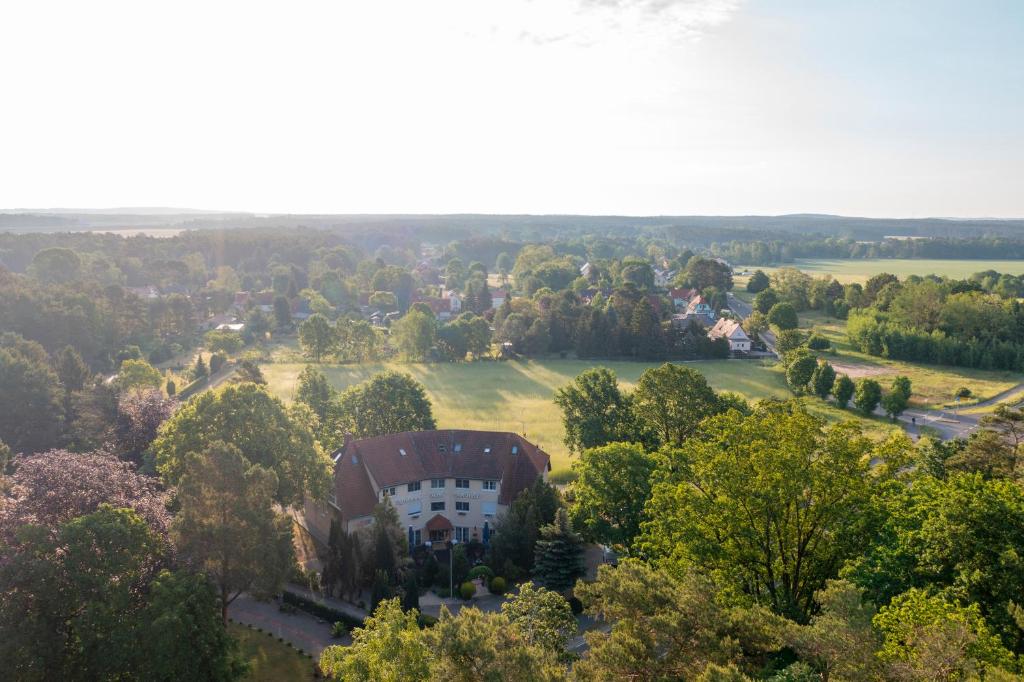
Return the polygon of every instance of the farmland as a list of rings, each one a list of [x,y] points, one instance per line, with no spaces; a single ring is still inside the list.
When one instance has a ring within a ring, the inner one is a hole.
[[[583,371],[596,365],[607,366],[616,373],[625,389],[632,389],[643,370],[661,363],[617,361],[588,361],[565,359],[539,359],[530,361],[484,362],[449,364],[396,363],[352,365],[327,364],[319,366],[334,387],[340,389],[365,380],[378,372],[388,369],[409,373],[425,386],[439,427],[522,432],[552,455],[552,467],[556,474],[563,474],[571,464],[570,455],[562,441],[564,434],[560,412],[553,402],[554,392]],[[694,362],[687,364],[702,372],[716,390],[736,392],[751,400],[769,397],[790,397],[781,369],[773,362],[728,360]],[[304,365],[286,351],[277,360],[261,367],[274,394],[288,402],[292,399],[299,374]],[[807,399],[809,410],[829,420],[852,416],[815,400]],[[876,432],[889,430],[887,425],[873,421],[868,424]]]
[[[901,278],[911,275],[923,276],[933,274],[959,279],[984,270],[994,270],[1001,273],[1016,274],[1024,274],[1024,260],[951,260],[929,259],[798,259],[786,266],[794,267],[814,276],[831,275],[840,282],[864,282],[872,276],[884,272],[896,275]],[[762,269],[769,274],[777,268],[748,266],[747,270]]]

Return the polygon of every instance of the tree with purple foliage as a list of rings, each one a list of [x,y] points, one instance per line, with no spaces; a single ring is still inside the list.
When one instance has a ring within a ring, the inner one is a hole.
[[[18,529],[27,524],[40,525],[55,532],[59,525],[80,516],[94,512],[104,502],[118,508],[131,508],[139,514],[157,535],[167,538],[170,519],[166,506],[166,497],[157,480],[138,473],[133,465],[105,452],[73,453],[66,450],[53,450],[44,453],[15,457],[7,488],[0,500],[0,542],[12,542]]]
[[[158,389],[147,389],[123,393],[119,398],[117,415],[114,427],[114,448],[120,457],[141,464],[143,454],[156,437],[161,424],[173,415],[178,403],[174,398],[166,398]]]

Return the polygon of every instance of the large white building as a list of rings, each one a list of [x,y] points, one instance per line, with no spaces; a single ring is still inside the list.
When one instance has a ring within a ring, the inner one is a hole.
[[[531,443],[514,433],[458,430],[436,430],[402,433],[348,442],[333,455],[335,463],[333,496],[328,505],[306,505],[307,528],[325,542],[332,517],[338,519],[348,532],[371,523],[374,506],[388,496],[395,507],[412,546],[452,539],[465,542],[475,539],[487,543],[495,518],[507,508],[520,492],[540,478],[546,478],[550,465],[549,456]]]

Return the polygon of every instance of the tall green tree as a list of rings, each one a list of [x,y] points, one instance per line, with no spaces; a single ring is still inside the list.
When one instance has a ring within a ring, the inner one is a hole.
[[[38,452],[57,445],[64,427],[64,410],[59,379],[47,362],[26,355],[11,347],[0,347],[0,416],[0,438],[15,452]]]
[[[328,381],[324,373],[311,365],[306,365],[299,374],[295,399],[308,405],[317,416],[322,424],[327,418],[330,400],[337,394]]]
[[[318,314],[313,314],[299,325],[299,342],[304,354],[311,358],[314,362],[319,363],[324,355],[328,354],[336,347],[338,340],[338,335],[325,316]]]
[[[678,445],[695,433],[701,421],[719,411],[719,402],[703,374],[691,368],[667,362],[660,367],[647,369],[642,373],[632,396],[635,413],[644,425],[656,433],[659,441],[665,445]]]
[[[792,304],[786,301],[774,304],[767,313],[767,318],[769,323],[781,331],[789,330],[797,328],[798,324],[798,318],[796,310]]]
[[[249,463],[273,470],[277,475],[276,501],[286,505],[300,505],[306,492],[317,498],[327,494],[333,462],[323,452],[307,425],[292,417],[281,401],[269,394],[264,387],[251,383],[229,385],[216,391],[207,391],[193,398],[164,424],[152,446],[158,471],[169,484],[176,485],[181,481],[188,455],[203,452],[214,441],[232,443]]]
[[[605,446],[584,450],[572,467],[578,476],[572,487],[572,502],[568,510],[573,524],[587,540],[616,547],[619,551],[628,550],[639,533],[645,505],[651,491],[651,480],[657,459],[638,444],[613,443]]]
[[[292,522],[289,516],[274,511],[277,476],[273,470],[251,463],[235,445],[213,441],[203,453],[188,455],[177,489],[177,501],[180,511],[173,525],[173,533],[179,552],[210,578],[217,589],[223,622],[226,627],[228,606],[243,592],[251,591],[260,594],[274,594],[283,584],[295,561],[292,539]]]
[[[330,646],[323,651],[319,660],[319,666],[324,675],[330,679],[343,680],[379,680],[383,682],[399,682],[405,680],[431,680],[431,664],[434,654],[432,649],[425,640],[417,622],[417,612],[413,610],[404,613],[398,599],[383,601],[372,614],[366,618],[363,626],[352,631],[352,644],[348,646]]]
[[[855,383],[845,374],[840,374],[835,380],[833,387],[833,393],[839,407],[845,409],[849,403],[855,392]]]
[[[864,415],[870,415],[878,406],[882,397],[882,393],[881,388],[878,382],[869,378],[862,378],[856,382],[856,387],[854,395],[854,404]]]
[[[582,539],[573,529],[565,509],[559,509],[556,513],[554,522],[540,528],[535,550],[536,555],[534,563],[533,576],[539,585],[556,592],[565,592],[572,589],[578,579],[584,575],[583,546]]]
[[[890,477],[908,460],[909,443],[902,436],[880,446],[865,437],[852,421],[825,428],[824,423],[793,403],[762,403],[748,417],[732,411],[707,421],[703,440],[692,439],[672,453],[648,505],[639,548],[658,565],[680,574],[694,567],[715,572],[736,588],[779,613],[802,621],[814,608],[813,596],[846,560],[855,556],[866,547],[865,526],[871,520],[862,512],[871,500],[875,486]],[[868,465],[873,456],[884,462],[871,472]]]
[[[54,367],[61,384],[67,392],[81,391],[92,378],[93,373],[76,349],[70,345],[64,347],[57,355],[54,361]]]
[[[616,375],[612,370],[602,367],[596,367],[582,372],[569,384],[557,390],[554,400],[562,412],[562,420],[566,435],[564,441],[572,453],[618,441],[631,442],[642,440],[630,399],[620,391]]]
[[[405,359],[412,361],[421,361],[427,358],[430,350],[436,341],[437,329],[437,324],[433,316],[416,309],[410,311],[392,325],[391,334],[396,347]]]
[[[326,422],[334,434],[334,446],[340,446],[343,434],[350,433],[359,438],[367,438],[398,432],[435,429],[435,424],[431,404],[424,387],[410,375],[386,370],[367,381],[346,389],[331,404]]]
[[[723,679],[698,677],[712,664],[750,663],[752,667],[763,667],[763,654],[781,649],[785,627],[782,620],[757,607],[746,609],[727,606],[720,586],[694,570],[677,575],[635,559],[625,559],[616,567],[606,565],[599,567],[596,582],[579,582],[576,591],[588,614],[611,624],[611,628],[590,630],[586,635],[589,653],[573,667],[574,679],[584,682],[611,682],[628,679],[646,680]]]
[[[820,361],[816,367],[811,377],[810,384],[811,389],[815,395],[824,400],[832,393],[836,378],[836,373],[831,364],[826,361]]]
[[[163,377],[159,371],[144,360],[129,359],[124,361],[119,368],[115,382],[119,391],[158,388],[163,382]]]
[[[566,650],[569,640],[578,632],[578,625],[568,602],[562,595],[542,587],[536,587],[530,581],[522,584],[516,594],[501,604],[501,612],[515,628],[519,630],[530,644],[548,648],[561,657],[566,657]]]
[[[491,558],[496,571],[503,573],[505,577],[511,580],[517,577],[508,574],[507,567],[527,575],[533,569],[535,557],[535,546],[540,535],[540,527],[554,522],[556,514],[562,503],[561,497],[557,489],[545,481],[537,480],[532,486],[522,491],[512,503],[506,513],[498,517],[495,522],[495,532],[491,540]]]

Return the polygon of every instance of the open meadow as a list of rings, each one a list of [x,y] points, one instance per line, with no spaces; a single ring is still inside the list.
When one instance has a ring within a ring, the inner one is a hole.
[[[814,276],[832,275],[835,279],[843,283],[854,282],[863,282],[875,275],[883,272],[892,274],[902,278],[911,275],[925,276],[930,274],[941,275],[957,279],[965,278],[977,272],[988,270],[1017,275],[1024,274],[1024,260],[974,260],[970,259],[958,260],[934,259],[797,259],[785,266],[794,267]],[[748,271],[760,269],[769,274],[779,268],[775,267],[747,266],[737,266]]]
[[[835,347],[836,353],[824,355],[839,373],[846,373],[854,379],[865,376],[872,376],[885,387],[895,375],[905,375],[911,379],[913,387],[912,405],[919,408],[937,409],[954,406],[954,395],[959,388],[965,387],[971,390],[972,399],[963,404],[987,400],[1013,388],[1024,381],[1024,375],[1006,371],[990,371],[967,368],[921,364],[876,357],[854,350],[847,339],[846,321],[828,317],[816,311],[805,311],[800,314],[800,328],[810,331],[816,331],[827,337]]]
[[[662,364],[624,361],[589,361],[566,359],[540,359],[517,361],[483,361],[455,364],[404,363],[397,362],[356,365],[321,364],[320,368],[335,388],[340,389],[365,380],[386,369],[408,373],[424,385],[431,401],[439,428],[458,428],[513,431],[524,434],[551,455],[553,471],[557,478],[563,477],[571,465],[570,454],[563,443],[564,431],[559,410],[553,402],[555,391],[586,369],[596,366],[606,366],[616,373],[624,389],[631,390],[644,369]],[[715,390],[736,392],[751,400],[769,397],[790,398],[780,366],[771,361],[739,360],[715,360],[686,363],[704,374]],[[261,366],[272,392],[286,401],[291,400],[304,363],[295,358],[293,352],[282,349],[275,361]],[[828,420],[853,417],[852,413],[838,410],[815,399],[805,399],[809,410]],[[873,420],[866,424],[872,431],[883,433],[891,428],[886,424]]]

